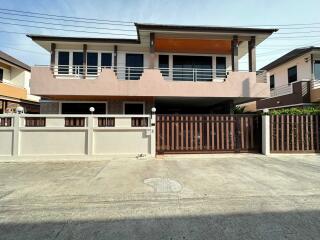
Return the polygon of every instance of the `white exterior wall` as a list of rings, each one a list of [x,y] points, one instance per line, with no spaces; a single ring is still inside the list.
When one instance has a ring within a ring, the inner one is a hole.
[[[286,85],[288,85],[288,69],[291,67],[297,66],[297,69],[298,81],[305,79],[312,79],[311,70],[311,59],[310,61],[311,54],[309,53],[302,56],[292,60],[273,69],[269,71],[270,75],[274,75],[275,77],[275,88]],[[307,57],[308,61],[306,62],[305,58],[306,59]]]
[[[90,155],[129,155],[136,156],[140,154],[155,156],[155,127],[151,125],[151,120],[150,115],[78,115],[37,115],[37,117],[46,117],[46,127],[25,127],[25,117],[36,117],[34,115],[4,115],[0,118],[11,118],[12,126],[0,127],[0,156],[36,156],[47,155],[52,156],[61,155],[68,156],[77,155],[81,156]],[[85,127],[65,127],[64,117],[85,117]],[[98,117],[115,117],[115,127],[98,127]],[[131,117],[144,117],[148,118],[148,127],[131,127]]]

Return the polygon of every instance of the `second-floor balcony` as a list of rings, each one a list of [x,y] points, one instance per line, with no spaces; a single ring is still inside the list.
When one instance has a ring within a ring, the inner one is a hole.
[[[267,76],[265,72],[253,72],[239,71],[235,72],[230,70],[224,69],[192,68],[156,68],[113,66],[98,66],[57,65],[53,66],[37,66],[32,69],[31,89],[33,94],[37,94],[42,96],[65,95],[82,95],[105,96],[156,96],[205,97],[243,97],[258,98],[269,97],[270,92],[269,90]]]

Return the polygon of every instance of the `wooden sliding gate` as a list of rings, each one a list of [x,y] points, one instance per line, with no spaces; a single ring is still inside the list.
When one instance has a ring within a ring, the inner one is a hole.
[[[261,152],[261,116],[255,115],[183,115],[161,114],[157,115],[156,128],[156,148],[158,154],[171,153],[217,153],[250,152]]]
[[[289,115],[277,115],[270,117],[270,134],[271,140],[270,145],[272,153],[294,153],[292,152],[303,153],[309,152],[311,153],[320,152],[320,115],[303,115],[299,116]]]

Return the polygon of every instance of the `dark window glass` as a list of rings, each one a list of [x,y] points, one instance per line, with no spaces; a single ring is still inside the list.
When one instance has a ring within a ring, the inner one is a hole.
[[[98,53],[94,52],[88,52],[87,55],[87,74],[90,75],[95,75],[97,74],[98,60]]]
[[[192,56],[177,55],[173,56],[173,80],[190,81],[211,81],[212,79],[212,57],[206,56]]]
[[[226,76],[226,57],[216,57],[216,77],[221,78],[225,78]]]
[[[315,79],[320,80],[320,60],[316,60],[314,64],[314,73]]]
[[[83,74],[83,52],[73,52],[73,74]]]
[[[275,77],[276,76],[272,75],[270,77],[270,89],[274,89],[275,87]]]
[[[90,107],[94,107],[95,109],[94,114],[106,114],[106,104],[104,103],[62,103],[62,114],[91,114],[91,112],[89,110]]]
[[[68,74],[69,72],[69,52],[59,52],[58,55],[58,73],[61,74]]]
[[[144,114],[143,109],[143,104],[141,103],[126,103],[125,106],[125,114]]]
[[[297,81],[297,66],[295,66],[288,69],[288,83],[291,83]]]
[[[163,76],[169,76],[169,56],[167,55],[159,55],[159,68]]]
[[[128,80],[139,80],[143,72],[144,61],[143,60],[143,54],[126,54],[126,75],[125,79]]]
[[[101,53],[101,66],[104,67],[111,67],[112,65],[112,54],[110,53]]]
[[[3,69],[0,68],[0,82],[4,81],[3,80]]]

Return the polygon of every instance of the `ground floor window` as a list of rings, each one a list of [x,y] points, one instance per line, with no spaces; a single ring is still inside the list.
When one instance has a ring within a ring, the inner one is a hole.
[[[124,103],[124,114],[144,114],[144,103]]]
[[[95,109],[94,114],[106,114],[106,103],[62,103],[61,106],[61,113],[64,114],[91,114],[91,112],[89,110],[90,107],[94,107]]]

